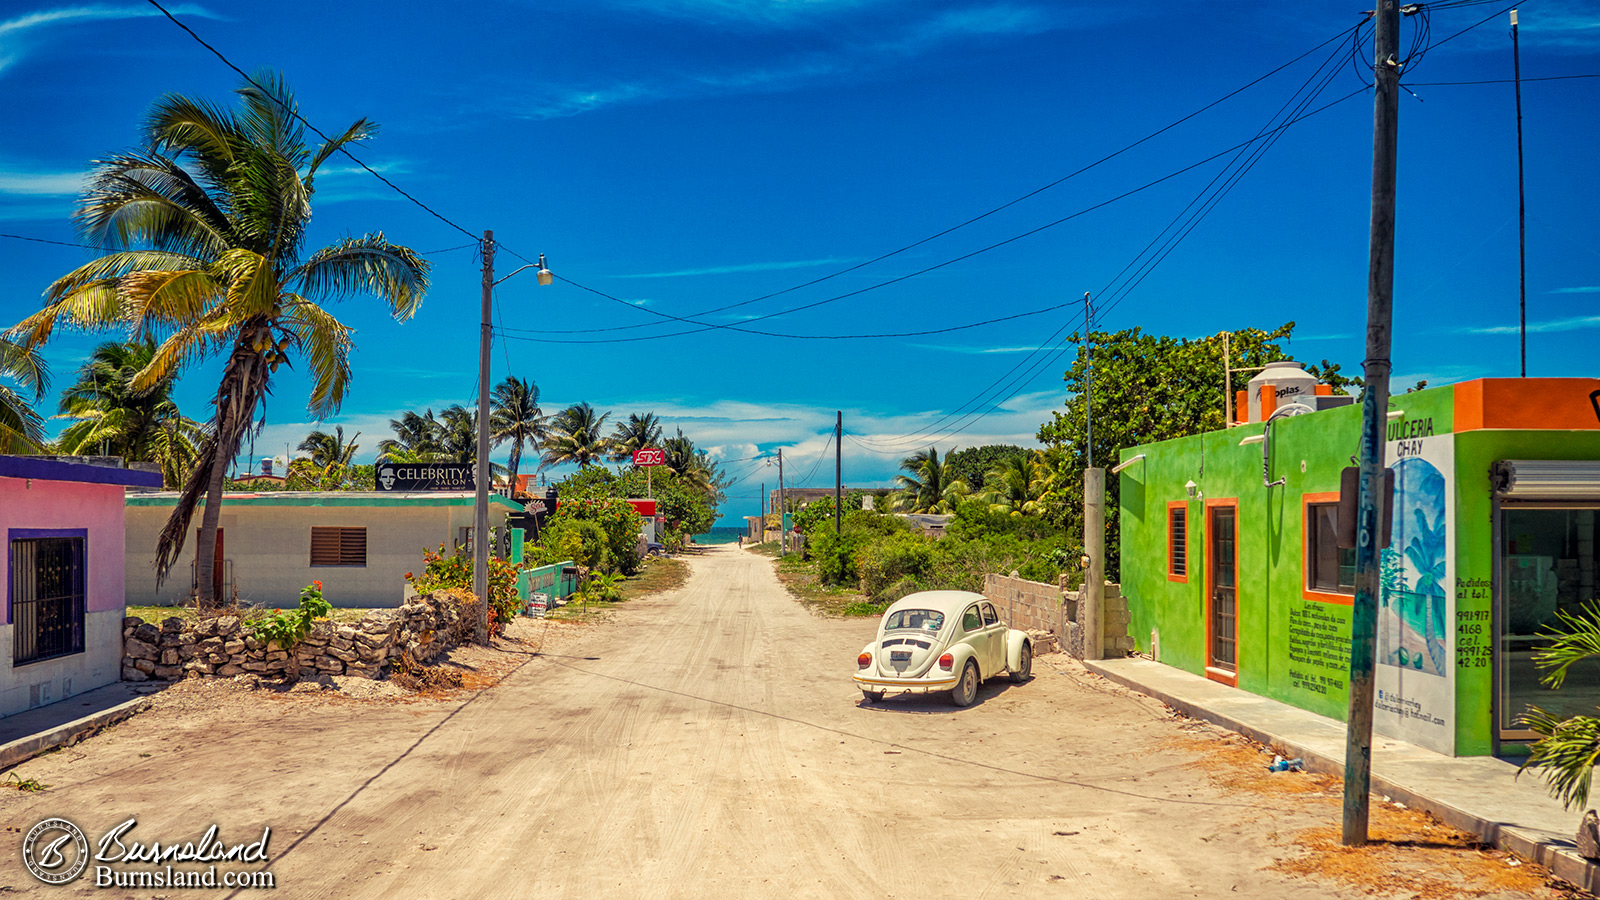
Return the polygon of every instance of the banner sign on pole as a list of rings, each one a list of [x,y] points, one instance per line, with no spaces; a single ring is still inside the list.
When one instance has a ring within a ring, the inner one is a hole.
[[[439,463],[380,463],[376,471],[377,489],[382,492],[472,491],[476,489],[474,466],[469,464]]]

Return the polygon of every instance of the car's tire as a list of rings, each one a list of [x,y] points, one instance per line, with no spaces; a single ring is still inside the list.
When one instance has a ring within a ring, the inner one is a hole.
[[[1030,642],[1024,641],[1020,651],[1020,659],[1018,667],[1010,672],[1010,680],[1014,683],[1022,683],[1027,681],[1031,676],[1032,654]]]
[[[980,682],[979,671],[976,661],[968,660],[956,685],[950,692],[951,702],[958,707],[969,707],[976,701]]]
[[[864,702],[871,704],[881,702],[885,696],[885,691],[875,691],[863,690]]]

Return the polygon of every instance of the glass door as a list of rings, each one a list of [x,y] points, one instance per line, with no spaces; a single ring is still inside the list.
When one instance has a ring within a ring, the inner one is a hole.
[[[1232,507],[1217,506],[1209,509],[1209,557],[1210,635],[1209,666],[1230,673],[1237,673],[1236,527],[1236,510]]]
[[[1500,509],[1494,626],[1498,725],[1501,739],[1531,739],[1535,736],[1516,721],[1532,705],[1561,717],[1584,713],[1591,714],[1600,703],[1600,659],[1573,665],[1561,690],[1552,690],[1541,682],[1542,671],[1535,662],[1535,656],[1548,642],[1547,633],[1560,628],[1559,611],[1572,613],[1596,599],[1600,581],[1597,577],[1596,524],[1600,503],[1554,504],[1505,502]]]

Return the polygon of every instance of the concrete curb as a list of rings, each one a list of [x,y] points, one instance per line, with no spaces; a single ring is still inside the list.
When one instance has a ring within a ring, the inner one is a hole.
[[[1419,794],[1374,772],[1371,777],[1373,791],[1403,803],[1410,808],[1426,811],[1451,827],[1476,834],[1486,843],[1545,866],[1554,876],[1590,892],[1600,892],[1600,865],[1578,855],[1571,838],[1540,830],[1524,828],[1486,819],[1460,807]],[[1188,716],[1234,731],[1290,757],[1301,757],[1309,771],[1341,777],[1345,774],[1343,761],[1199,704],[1172,695],[1102,666],[1091,660],[1080,660],[1088,670],[1113,682],[1158,700]]]
[[[145,710],[151,704],[151,698],[147,697],[138,697],[63,725],[0,745],[0,770],[8,769],[49,750],[74,744],[103,728],[125,720]]]

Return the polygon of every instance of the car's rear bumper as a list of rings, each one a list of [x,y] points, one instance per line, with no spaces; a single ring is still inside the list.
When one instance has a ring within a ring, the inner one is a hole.
[[[890,689],[909,690],[947,690],[955,686],[959,677],[953,673],[946,677],[941,671],[937,677],[929,676],[914,678],[898,678],[857,674],[853,676],[854,681],[864,690],[886,690]]]

